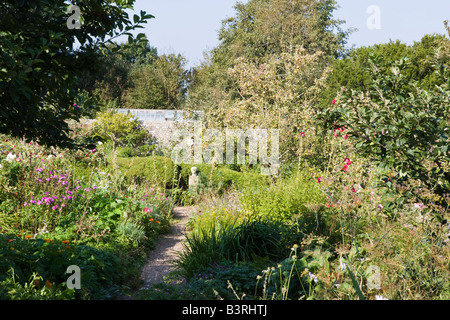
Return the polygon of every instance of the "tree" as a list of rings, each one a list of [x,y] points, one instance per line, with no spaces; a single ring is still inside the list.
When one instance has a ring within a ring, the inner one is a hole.
[[[292,160],[298,151],[300,133],[310,127],[313,116],[317,109],[319,88],[324,84],[329,59],[342,55],[348,32],[340,29],[342,21],[334,20],[331,16],[337,5],[334,0],[251,0],[246,3],[238,3],[235,7],[236,12],[235,16],[224,21],[219,34],[220,44],[211,51],[204,63],[193,71],[193,81],[188,94],[188,108],[204,111],[206,127],[279,129],[282,139],[280,147],[285,159]],[[315,135],[311,130],[310,135]]]
[[[102,57],[99,64],[99,68],[95,70],[85,70],[80,82],[80,86],[92,96],[96,97],[102,105],[107,105],[113,101],[118,105],[123,107],[126,103],[126,92],[130,89],[132,82],[130,76],[132,69],[137,66],[148,65],[153,65],[158,58],[157,49],[151,46],[148,41],[141,41],[143,42],[130,44],[126,43],[119,44],[113,43],[107,45],[109,53]],[[144,36],[142,39],[147,40]]]
[[[132,108],[163,109],[179,109],[183,103],[189,81],[189,73],[185,70],[186,60],[181,54],[160,55],[153,64],[139,64],[134,66],[130,73],[131,86],[127,93],[127,106]]]
[[[68,4],[62,0],[33,1],[29,0],[5,0],[0,5],[0,132],[28,139],[38,139],[42,144],[64,146],[72,146],[72,140],[68,137],[69,128],[66,120],[73,119],[77,120],[85,111],[78,107],[77,96],[80,92],[78,82],[84,70],[97,68],[100,57],[108,50],[105,45],[120,35],[128,35],[130,43],[134,41],[132,35],[128,32],[139,27],[153,16],[142,11],[131,20],[125,10],[133,8],[134,0],[113,0],[72,1],[80,10],[81,29],[69,28],[67,22],[71,22],[74,11],[68,12]],[[142,35],[138,35],[135,41],[142,41]],[[78,41],[79,47],[75,48]]]
[[[416,42],[412,45],[407,45],[398,40],[387,43],[353,49],[344,57],[333,61],[331,67],[333,71],[329,75],[327,81],[327,89],[321,93],[321,105],[325,109],[336,96],[342,88],[366,91],[370,89],[375,76],[371,69],[370,58],[371,54],[382,57],[377,67],[381,73],[385,73],[389,71],[394,63],[404,57],[409,58],[409,63],[406,70],[403,70],[403,76],[409,80],[404,83],[407,85],[413,81],[418,81],[417,85],[421,88],[429,90],[433,90],[436,85],[441,86],[445,81],[436,71],[436,66],[440,66],[444,68],[449,65],[450,60],[449,55],[443,53],[444,48],[448,47],[450,42],[444,35],[435,34],[431,35],[425,35],[420,41]]]

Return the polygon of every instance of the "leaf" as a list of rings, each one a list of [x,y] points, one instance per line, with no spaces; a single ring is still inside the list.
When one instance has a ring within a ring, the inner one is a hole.
[[[349,265],[348,264],[347,269],[349,274],[352,281],[353,287],[355,290],[360,300],[366,300],[366,299],[361,290],[358,283],[355,278],[353,273],[351,270],[351,266]]]

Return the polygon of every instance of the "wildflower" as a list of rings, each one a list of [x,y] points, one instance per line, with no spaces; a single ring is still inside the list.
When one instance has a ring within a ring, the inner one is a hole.
[[[335,105],[336,104],[336,100],[334,98],[332,101],[332,105]]]
[[[25,238],[27,240],[32,238],[32,236],[30,235],[26,235]]]
[[[345,158],[344,161],[344,162],[346,165],[350,165],[351,164],[351,160],[349,158]]]
[[[50,280],[46,280],[45,284],[48,288],[52,288],[52,284],[48,281]]]
[[[345,141],[346,140],[348,139],[348,135],[346,133],[344,136]]]
[[[305,137],[305,133],[303,132],[301,132],[300,135],[301,137]]]
[[[158,224],[160,224],[160,221],[154,221]]]
[[[356,193],[356,192],[355,188],[353,188],[350,190],[354,193]]]
[[[50,243],[51,241],[51,240],[47,238],[43,240],[47,243]]]
[[[347,267],[347,265],[345,263],[341,262],[339,266],[339,270],[344,271]]]
[[[26,202],[22,205],[24,206],[28,206],[30,205]]]
[[[318,281],[318,280],[317,276],[316,276],[310,272],[309,273],[309,278],[315,282],[316,284]]]
[[[389,299],[382,297],[384,296],[379,295],[375,295],[375,300],[389,300]]]
[[[384,209],[383,208],[382,204],[379,204],[377,208],[378,208],[380,212]]]
[[[153,218],[150,218],[149,221],[152,222],[153,220]]]
[[[333,205],[334,204],[330,203],[328,205],[329,209],[331,207],[333,207]]]
[[[70,241],[67,240],[63,240],[62,243],[65,244],[69,244]]]
[[[340,289],[341,285],[342,284],[336,283],[333,285],[338,289]]]
[[[345,173],[348,169],[348,165],[344,165],[342,169]]]
[[[151,211],[151,209],[149,208],[144,208],[144,212],[146,213],[150,213]]]
[[[424,207],[423,203],[414,203],[414,207],[419,210],[422,210]]]

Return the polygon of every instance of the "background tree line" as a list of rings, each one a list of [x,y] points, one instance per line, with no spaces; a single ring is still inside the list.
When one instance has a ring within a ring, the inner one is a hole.
[[[146,42],[122,48],[123,44],[113,43],[108,45],[109,53],[103,59],[99,69],[87,71],[82,80],[83,89],[98,100],[101,104],[106,105],[113,103],[121,108],[142,109],[180,109],[185,99],[190,77],[189,71],[185,69],[187,61],[181,54],[166,54],[158,55],[157,49]],[[115,48],[123,50],[110,51]]]

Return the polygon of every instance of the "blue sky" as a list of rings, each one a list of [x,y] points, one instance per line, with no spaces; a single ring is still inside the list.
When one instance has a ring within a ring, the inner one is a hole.
[[[203,58],[203,51],[212,49],[218,44],[217,33],[221,26],[221,20],[234,15],[234,5],[237,0],[137,0],[135,4],[135,11],[143,10],[157,17],[148,22],[144,29],[138,31],[146,33],[151,45],[157,47],[160,54],[167,53],[181,53],[189,60],[188,67],[198,65]],[[340,7],[334,14],[335,18],[346,20],[345,29],[352,27],[359,30],[351,35],[348,45],[365,46],[399,39],[403,42],[410,44],[421,39],[423,35],[435,33],[445,34],[443,20],[450,20],[450,0],[337,0]],[[376,6],[374,11],[367,11],[370,6]]]

